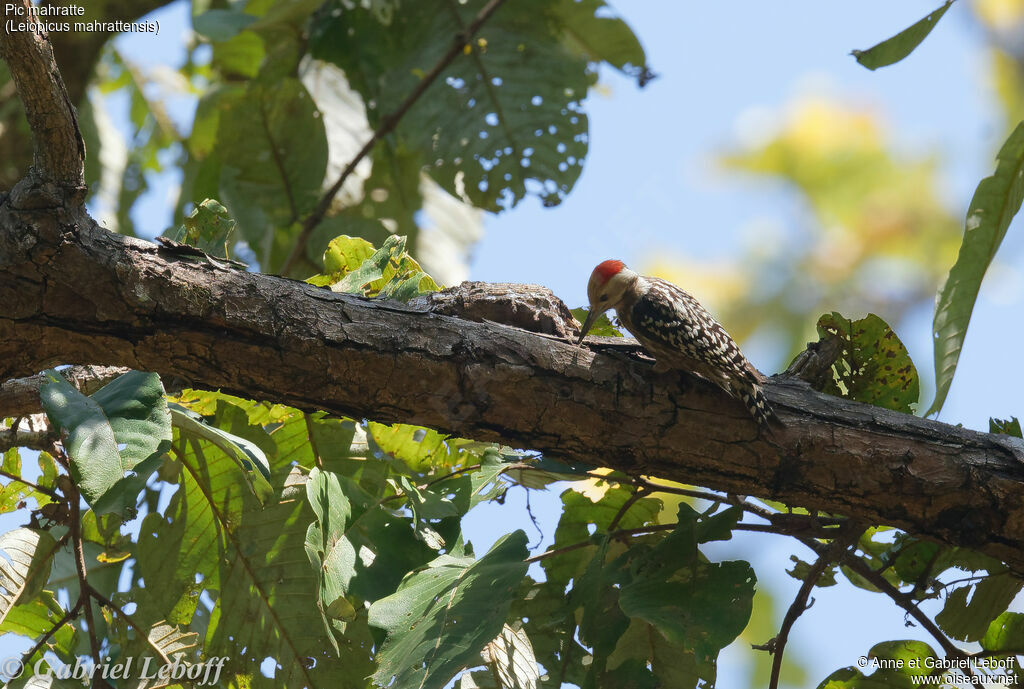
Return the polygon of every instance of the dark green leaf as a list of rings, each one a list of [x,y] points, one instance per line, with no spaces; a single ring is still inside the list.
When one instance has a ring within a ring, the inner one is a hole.
[[[925,416],[941,411],[952,382],[982,280],[1024,198],[1024,122],[1020,122],[997,154],[997,169],[993,175],[982,180],[977,187],[967,213],[964,237],[957,260],[937,296],[933,326],[936,384],[936,397]]]
[[[527,537],[521,530],[498,541],[481,560],[443,555],[436,559],[426,568],[407,577],[395,593],[372,604],[369,613],[370,624],[387,631],[388,637],[377,656],[379,667],[373,678],[378,684],[427,689],[442,689],[461,669],[478,664],[480,650],[500,634],[505,623],[512,596],[526,571]]]
[[[953,638],[963,641],[977,641],[985,635],[992,621],[1005,612],[1024,584],[1022,581],[1007,573],[985,577],[979,582],[957,588],[947,595],[943,610],[935,617],[935,621],[943,631]]]
[[[563,27],[565,43],[573,50],[585,57],[591,62],[607,62],[624,73],[637,79],[640,86],[644,86],[653,76],[647,68],[644,50],[636,36],[625,22],[619,18],[611,15],[611,8],[602,0],[560,0],[551,4],[553,12],[558,16]]]
[[[219,120],[216,154],[221,163],[219,185],[221,198],[237,222],[242,236],[256,253],[263,271],[274,271],[290,249],[291,237],[299,232],[297,224],[318,202],[327,162],[327,140],[322,119],[310,95],[297,79],[285,79],[272,86],[252,82],[243,98],[228,98]]]
[[[900,33],[864,51],[854,50],[852,54],[860,64],[871,70],[890,65],[907,57],[927,36],[952,4],[953,0],[947,0],[942,6]]]

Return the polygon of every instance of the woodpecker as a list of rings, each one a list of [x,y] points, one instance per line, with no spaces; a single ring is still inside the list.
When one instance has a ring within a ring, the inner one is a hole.
[[[598,317],[614,307],[620,321],[656,360],[655,371],[682,369],[699,374],[743,402],[753,419],[762,427],[770,430],[772,422],[778,421],[761,387],[764,377],[745,357],[731,336],[691,295],[669,282],[659,278],[642,276],[631,270],[620,260],[605,260],[594,269],[588,284],[590,310],[578,340],[579,345]]]

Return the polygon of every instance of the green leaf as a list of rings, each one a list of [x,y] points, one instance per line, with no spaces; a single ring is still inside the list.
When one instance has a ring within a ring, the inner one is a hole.
[[[896,665],[901,673],[908,676],[925,676],[931,674],[932,670],[924,659],[938,660],[935,652],[927,643],[916,640],[884,641],[873,646],[868,655],[869,658],[881,661],[890,661],[887,665]]]
[[[196,247],[211,256],[223,258],[229,258],[232,237],[236,224],[224,206],[215,200],[207,198],[198,205],[175,232],[167,234],[170,239]]]
[[[607,686],[652,687],[694,687],[703,686],[694,650],[671,643],[654,628],[639,618],[632,618],[626,631],[619,639],[607,662],[610,669],[602,679]]]
[[[995,433],[1008,435],[1019,438],[1023,438],[1020,421],[1014,416],[1007,420],[994,418],[990,418],[990,433]]]
[[[17,603],[28,603],[31,598],[39,593],[49,577],[52,559],[57,547],[57,542],[49,532],[25,528],[18,528],[0,535],[0,551],[6,554],[6,558],[0,558],[0,581],[4,582],[0,590],[0,626],[4,623],[8,615]]]
[[[600,336],[623,337],[622,333],[614,326],[606,314],[602,314],[597,320],[591,328],[588,334],[592,336]],[[573,316],[580,324],[584,323],[590,310],[582,307],[571,310]]]
[[[258,17],[248,14],[232,10],[212,9],[200,14],[193,19],[194,28],[197,33],[213,41],[227,41],[257,21]]]
[[[860,64],[869,69],[873,70],[896,63],[906,57],[925,39],[952,4],[954,0],[947,0],[942,6],[900,33],[866,50],[853,50],[852,54]]]
[[[305,545],[308,558],[319,578],[317,602],[329,638],[337,653],[339,649],[333,631],[332,620],[336,623],[351,620],[355,615],[354,607],[346,598],[350,583],[356,572],[357,553],[350,540],[344,537],[347,524],[351,515],[351,506],[342,488],[339,476],[313,468],[306,484],[307,499],[318,519],[307,528]],[[344,624],[337,627],[339,632],[344,632]]]
[[[868,662],[864,667],[874,670],[870,675],[865,675],[858,669],[851,667],[841,669],[833,673],[820,684],[818,689],[911,689],[918,686],[923,686],[921,679],[936,672],[934,668],[938,657],[932,648],[924,642],[913,640],[885,641],[875,645],[866,656]]]
[[[430,175],[453,196],[469,198],[475,206],[495,211],[512,206],[529,193],[539,196],[546,205],[557,205],[570,190],[578,177],[587,153],[588,120],[580,105],[596,77],[585,58],[565,40],[565,17],[584,13],[560,12],[547,0],[530,0],[501,7],[399,125],[398,136],[431,163]],[[371,122],[396,109],[448,47],[450,37],[459,33],[483,7],[484,0],[452,4],[439,0],[403,4],[387,27],[362,8],[346,9],[343,3],[330,3],[311,33],[311,54],[341,66],[369,106]]]
[[[266,55],[266,48],[263,40],[255,32],[246,30],[225,41],[214,42],[213,47],[212,65],[228,80],[240,78],[250,79],[257,76]]]
[[[1003,650],[1017,652],[1024,647],[1024,614],[1016,612],[1004,612],[991,622],[984,636],[980,641],[982,648],[988,651],[999,651]]]
[[[2,467],[5,477],[11,477],[11,481],[0,489],[0,513],[8,513],[18,509],[30,497],[34,499],[38,507],[42,507],[54,501],[49,495],[39,491],[33,486],[27,484],[18,478],[22,476],[22,463],[18,447],[12,447],[3,453]],[[39,459],[42,461],[42,454]]]
[[[478,562],[471,558],[442,555],[422,570],[407,577],[395,593],[372,604],[369,613],[370,624],[387,631],[387,638],[377,656],[379,666],[373,680],[382,686],[419,687],[423,689],[441,689],[461,670],[479,663],[479,652],[502,632],[514,592],[526,572],[527,536],[519,530],[500,539]]]
[[[552,4],[552,11],[559,19],[563,27],[563,40],[571,49],[593,62],[606,62],[622,72],[637,79],[640,86],[644,86],[653,76],[646,66],[646,58],[643,47],[629,26],[621,19],[611,15],[612,9],[602,0],[560,0]]]
[[[86,501],[98,515],[116,511],[124,518],[134,517],[136,497],[151,473],[156,470],[170,444],[171,435],[170,420],[159,377],[155,374],[132,371],[117,378],[90,397],[86,397],[64,380],[60,374],[52,370],[47,372],[50,380],[40,390],[43,405],[54,424],[67,434],[65,445],[71,460],[71,475]]]
[[[309,93],[297,79],[287,78],[271,86],[253,81],[242,98],[228,97],[220,115],[215,155],[221,162],[219,185],[221,198],[238,224],[242,236],[256,253],[263,271],[274,272],[290,250],[291,238],[299,232],[297,221],[311,211],[318,201],[327,163],[327,141],[322,119]]]
[[[586,687],[595,686],[598,677],[604,674],[607,667],[607,660],[628,628],[629,621],[619,603],[619,594],[615,588],[618,560],[606,565],[610,549],[608,538],[602,535],[595,538],[596,550],[580,576],[574,583],[568,604],[572,608],[582,608],[582,613],[579,617],[578,635],[581,642],[590,647],[593,661],[587,671]]]
[[[963,641],[977,641],[985,635],[992,621],[1006,611],[1024,583],[1008,573],[1004,573],[986,577],[979,582],[959,587],[947,595],[943,610],[935,616],[935,621],[943,631],[953,638]]]
[[[963,240],[957,260],[937,296],[933,328],[935,360],[936,397],[925,416],[940,412],[949,391],[966,335],[972,313],[983,278],[1024,198],[1024,122],[1020,122],[997,154],[996,172],[979,183],[968,209]]]
[[[837,336],[842,343],[841,359],[832,365],[833,379],[827,382],[821,391],[834,395],[906,413],[912,413],[919,396],[919,381],[916,369],[904,345],[888,325],[874,313],[852,322],[837,312],[820,316],[817,326],[819,337]]]
[[[242,471],[242,475],[260,502],[266,504],[274,495],[274,489],[269,485],[270,467],[266,455],[256,444],[238,436],[206,423],[198,414],[176,403],[168,404],[173,423],[183,434],[198,437],[211,443],[222,450]]]
[[[790,555],[790,559],[794,564],[793,570],[788,570],[785,572],[797,580],[806,581],[812,567],[809,563],[803,561],[794,555]],[[817,579],[815,585],[821,587],[835,586],[837,582],[835,576],[836,569],[834,565],[827,568]]]
[[[934,570],[941,546],[929,541],[917,540],[910,537],[902,537],[897,540],[896,551],[897,553],[893,568],[903,581],[917,583],[921,577],[935,574]]]
[[[694,548],[691,562],[676,569],[669,567],[646,567],[621,588],[620,605],[626,615],[643,619],[652,625],[669,641],[694,650],[699,664],[712,665],[720,650],[732,642],[744,629],[750,619],[756,577],[746,562],[705,563],[698,560]],[[677,531],[657,545],[659,561],[665,561],[664,553],[674,552]],[[682,543],[687,543],[690,537],[684,530],[678,532]]]
[[[368,432],[379,449],[389,456],[399,460],[415,472],[423,472],[433,469],[463,466],[479,463],[482,453],[493,446],[468,440],[445,435],[431,429],[405,424],[395,424],[389,425],[371,422],[367,426]]]
[[[386,298],[406,301],[421,294],[437,291],[441,288],[420,269],[419,265],[406,251],[406,237],[392,235],[387,238],[379,249],[366,256],[372,247],[364,240],[344,236],[332,241],[325,256],[325,274],[312,277],[307,281],[319,285],[330,285],[334,292],[363,294],[368,297]],[[355,269],[350,265],[361,257],[361,262]]]
[[[30,601],[14,606],[0,625],[0,633],[14,633],[30,639],[38,639],[48,632],[63,617],[66,612],[50,591],[43,591]],[[31,665],[42,657],[42,653],[48,650],[54,652],[61,660],[73,662],[73,653],[76,643],[76,630],[73,624],[66,623],[57,629],[50,639],[38,653],[29,660]]]

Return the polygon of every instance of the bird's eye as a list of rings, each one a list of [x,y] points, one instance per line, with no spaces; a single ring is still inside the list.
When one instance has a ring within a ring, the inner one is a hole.
[[[602,295],[601,294],[600,301],[602,302],[606,302],[608,299],[608,295],[606,294]]]

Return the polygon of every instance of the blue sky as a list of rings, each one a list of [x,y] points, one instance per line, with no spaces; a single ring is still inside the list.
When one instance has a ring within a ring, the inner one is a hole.
[[[675,0],[617,3],[615,7],[642,40],[657,78],[643,91],[611,70],[602,71],[602,92],[588,99],[592,144],[581,179],[566,202],[549,210],[530,198],[510,212],[486,219],[486,232],[471,259],[471,279],[545,284],[572,307],[584,304],[586,281],[593,266],[605,258],[620,258],[639,268],[665,254],[708,260],[735,256],[745,233],[762,221],[794,222],[800,199],[781,185],[714,173],[711,155],[738,142],[742,123],[761,110],[779,110],[798,93],[830,93],[850,102],[869,104],[888,118],[896,148],[913,153],[940,147],[949,208],[963,212],[978,181],[994,169],[994,154],[1009,129],[996,108],[987,82],[981,31],[970,21],[967,5],[956,3],[916,53],[900,64],[871,73],[848,56],[852,48],[866,48],[908,26],[938,6],[939,2],[872,0],[842,3],[814,1],[681,3]],[[1023,341],[1024,282],[1018,268],[1022,245],[1019,227],[1011,226],[998,272],[986,280],[954,385],[941,419],[985,430],[989,416],[1020,415],[1024,372],[1010,364],[1007,344]],[[815,606],[796,624],[787,654],[807,667],[811,686],[884,639],[927,638],[919,629],[905,628],[902,612],[884,598],[843,585],[814,592]],[[710,557],[750,559],[762,584],[776,595],[779,620],[799,584],[782,572],[801,547],[779,537],[746,535],[714,547]],[[162,12],[162,37],[139,35],[118,39],[122,51],[145,62],[176,61],[188,11],[180,4]],[[523,528],[536,540],[518,488],[504,506],[488,505],[467,521],[467,532],[480,553],[509,528]],[[930,305],[924,305],[897,328],[924,376],[931,372]],[[720,666],[722,687],[748,686],[748,654],[737,647],[725,651]],[[549,544],[560,509],[556,490],[531,497]],[[154,192],[143,215],[161,227],[170,220],[165,187]],[[0,656],[23,647],[0,638]],[[755,350],[751,357],[763,367],[767,356]]]

